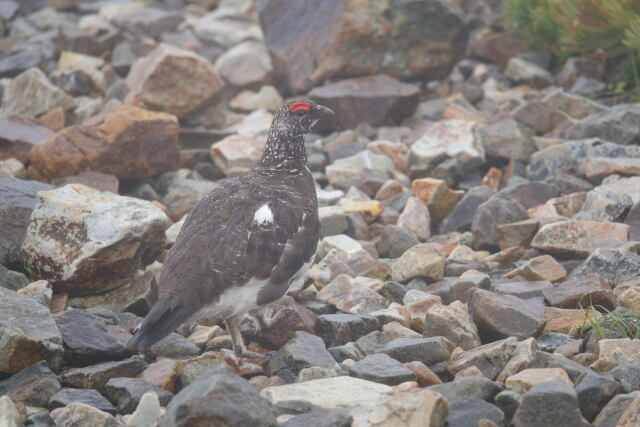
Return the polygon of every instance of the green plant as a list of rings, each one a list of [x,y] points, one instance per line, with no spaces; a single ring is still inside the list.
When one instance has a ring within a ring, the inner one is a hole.
[[[582,326],[580,335],[584,334],[589,327],[593,329],[599,339],[604,339],[608,337],[608,332],[613,333],[614,335],[627,337],[633,339],[640,339],[640,312],[632,310],[617,312],[609,311],[602,307],[595,308],[592,304],[585,309],[585,320]]]
[[[640,88],[640,74],[638,70],[640,59],[640,0],[504,0],[503,7],[506,25],[529,40],[533,46],[545,49],[562,59],[576,54],[604,59],[611,66],[621,65],[623,70],[621,78],[627,88],[631,87]]]

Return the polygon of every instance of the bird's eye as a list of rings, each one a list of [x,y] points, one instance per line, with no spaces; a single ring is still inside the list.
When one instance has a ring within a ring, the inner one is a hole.
[[[300,109],[301,110],[297,110],[296,113],[299,117],[303,117],[306,116],[307,112],[306,110]]]

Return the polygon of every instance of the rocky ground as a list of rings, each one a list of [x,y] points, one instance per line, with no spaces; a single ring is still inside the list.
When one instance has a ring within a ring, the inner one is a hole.
[[[103,0],[1,0],[0,5],[0,259],[0,426],[307,426],[587,426],[640,426],[640,344],[638,322],[640,297],[640,107],[623,96],[592,100],[609,82],[602,64],[588,58],[572,58],[562,65],[544,52],[528,50],[525,41],[496,27],[495,1],[414,0],[405,2],[333,0],[310,2],[279,0],[191,0],[141,1]],[[245,318],[241,329],[252,350],[266,354],[263,359],[236,358],[224,327],[207,318],[179,329],[142,356],[126,346],[132,331],[156,300],[163,253],[175,240],[184,216],[196,200],[228,177],[244,173],[258,160],[274,109],[293,94],[306,94],[337,111],[337,118],[308,138],[308,159],[318,185],[322,239],[306,283],[266,311]],[[598,311],[614,313],[598,323]],[[258,331],[256,317],[261,317],[267,328]]]

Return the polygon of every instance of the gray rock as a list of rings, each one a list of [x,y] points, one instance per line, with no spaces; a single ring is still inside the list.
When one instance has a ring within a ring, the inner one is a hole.
[[[553,197],[557,196],[559,192],[559,188],[554,184],[539,182],[526,182],[522,183],[511,184],[499,192],[499,194],[508,196],[520,204],[526,209],[527,209],[537,206],[546,202]]]
[[[620,365],[611,370],[611,373],[616,380],[623,386],[625,392],[628,393],[635,391],[640,391],[640,362],[634,362]]]
[[[447,360],[452,352],[455,345],[443,337],[425,338],[416,339],[408,338],[398,338],[392,341],[379,351],[401,362],[406,363],[415,361],[419,361],[427,365],[432,365]]]
[[[225,51],[215,62],[215,67],[221,77],[235,87],[238,88],[262,86],[271,82],[273,69],[272,68],[271,59],[263,43],[255,40],[247,40]]]
[[[543,290],[544,298],[548,304],[555,307],[568,308],[579,308],[585,305],[585,301],[597,307],[602,307],[608,310],[612,310],[618,305],[617,298],[613,293],[607,281],[600,276],[592,273],[566,279],[562,284]]]
[[[613,107],[606,111],[593,114],[584,118],[567,130],[566,133],[569,139],[601,138],[605,140],[624,145],[640,144],[640,108],[637,104],[622,104]]]
[[[311,412],[293,417],[281,424],[280,427],[307,427],[311,426],[316,427],[350,427],[352,424],[352,418],[347,409],[338,409],[320,408]]]
[[[63,407],[75,402],[81,402],[108,413],[112,415],[116,415],[116,408],[103,396],[97,391],[90,389],[85,389],[63,388],[55,394],[49,399],[48,406],[49,410],[52,410]]]
[[[633,204],[631,197],[625,194],[621,195],[606,191],[601,191],[597,188],[587,194],[581,209],[573,218],[577,220],[611,222],[618,222]]]
[[[81,402],[74,402],[67,406],[53,410],[50,414],[56,425],[63,427],[75,425],[77,423],[82,423],[83,425],[101,427],[115,427],[119,426],[119,422],[111,415],[94,407]]]
[[[505,421],[509,423],[522,401],[522,396],[518,393],[511,390],[504,390],[496,395],[494,399],[496,406],[502,411],[505,416]]]
[[[541,332],[546,322],[544,303],[539,297],[525,300],[509,295],[500,295],[486,290],[478,289],[473,294],[469,303],[469,311],[477,326],[484,343],[513,336],[523,339],[536,336]]]
[[[614,427],[618,426],[618,421],[636,398],[640,397],[640,393],[635,392],[633,393],[616,395],[600,412],[593,422],[593,427]]]
[[[533,139],[533,132],[529,129],[512,118],[508,118],[480,127],[478,130],[487,155],[489,156],[528,161],[530,156],[536,149]]]
[[[226,425],[232,427],[252,426],[261,427],[265,426],[274,427],[278,425],[275,418],[269,409],[267,401],[244,379],[234,375],[219,374],[194,382],[180,392],[172,399],[160,424],[161,427],[184,427],[191,426],[197,423]]]
[[[2,287],[14,291],[16,291],[28,285],[29,281],[27,277],[23,274],[19,272],[9,270],[0,263],[0,287]]]
[[[332,368],[336,367],[336,363],[331,354],[327,350],[323,341],[321,338],[303,331],[297,331],[287,344],[285,345],[273,355],[269,362],[269,368],[273,376],[283,369],[288,369],[296,375],[303,369],[314,366],[326,368]]]
[[[52,368],[59,368],[63,349],[61,333],[51,315],[49,309],[31,297],[22,295],[10,290],[0,287],[0,337],[2,337],[2,350],[0,354],[0,372],[15,373],[32,364],[42,360],[47,360]]]
[[[445,277],[442,281],[434,283],[426,287],[424,290],[429,293],[441,297],[443,304],[450,304],[457,300],[467,304],[472,294],[471,290],[476,288],[485,289],[489,289],[491,286],[491,281],[488,276],[483,275],[483,276],[463,278],[459,278]],[[468,264],[465,271],[469,268]]]
[[[56,324],[60,331],[65,347],[65,360],[70,366],[84,365],[101,361],[121,359],[130,354],[132,350],[126,347],[131,335],[120,327],[110,324],[103,319],[81,310],[74,309],[63,312],[55,317]]]
[[[149,351],[157,357],[178,358],[182,358],[191,357],[199,355],[201,351],[200,348],[178,333],[173,332],[150,347]]]
[[[354,377],[389,385],[396,385],[406,381],[416,381],[417,378],[414,372],[396,360],[383,353],[378,353],[367,356],[349,368],[349,374]]]
[[[146,365],[144,361],[138,356],[133,356],[129,358],[121,361],[107,362],[80,368],[74,368],[60,374],[59,378],[63,385],[76,388],[91,389],[101,390],[110,378],[119,377],[134,377],[142,371]]]
[[[480,420],[483,419],[491,420],[498,425],[503,425],[505,421],[505,416],[501,409],[492,404],[481,399],[473,398],[468,400],[459,402],[454,402],[449,404],[449,412],[446,424],[450,427],[477,427]]]
[[[341,234],[347,230],[347,224],[346,215],[343,209],[337,206],[324,206],[319,208],[319,214],[321,233],[321,237],[324,237],[334,235]]]
[[[115,25],[135,34],[148,36],[154,38],[159,38],[161,34],[168,32],[175,31],[179,24],[184,20],[184,16],[176,11],[170,11],[153,8],[144,8],[131,12],[119,13],[113,20]]]
[[[562,355],[547,353],[543,351],[536,351],[532,359],[529,364],[528,368],[561,368],[565,370],[574,384],[583,375],[595,374],[594,371],[574,361],[569,359]]]
[[[103,393],[117,408],[119,413],[132,413],[136,408],[145,393],[152,391],[156,393],[162,406],[166,406],[173,398],[173,394],[160,387],[153,385],[142,379],[134,378],[111,378],[105,385]]]
[[[533,63],[517,57],[512,57],[509,61],[505,70],[505,76],[517,83],[523,83],[538,89],[541,89],[548,86],[553,83],[553,78],[550,72],[539,66]]]
[[[469,189],[450,214],[443,220],[440,228],[440,232],[445,233],[449,233],[453,231],[467,231],[471,229],[471,225],[475,216],[478,207],[491,198],[495,194],[495,190],[484,185],[480,185]]]
[[[193,206],[196,202],[214,189],[217,185],[212,182],[204,180],[184,178],[186,179],[177,179],[172,182],[169,188],[166,196],[162,199],[162,203],[168,208],[170,217],[176,221],[180,220]]]
[[[4,90],[0,114],[15,114],[31,118],[35,118],[54,109],[59,107],[66,111],[72,109],[75,105],[75,101],[63,91],[52,84],[41,70],[37,68],[30,68],[20,74],[12,80]]]
[[[60,383],[53,372],[50,370],[44,362],[38,362],[27,367],[5,380],[0,382],[0,395],[9,397],[15,403],[21,403],[28,406],[41,407],[46,407],[50,397],[61,389]]]
[[[614,396],[622,392],[623,388],[620,383],[601,375],[590,374],[583,376],[575,387],[576,392],[582,414],[587,421],[592,422],[600,412]]]
[[[316,322],[316,331],[326,344],[331,347],[336,346],[343,345],[380,328],[379,321],[374,316],[346,314],[327,314],[319,316]]]
[[[483,376],[471,376],[467,377],[463,377],[451,382],[431,386],[426,389],[438,392],[444,396],[450,404],[453,403],[466,401],[470,399],[481,399],[487,401],[492,401],[496,395],[502,391],[504,387],[501,383],[493,381]]]
[[[361,360],[365,355],[359,347],[353,342],[350,342],[339,346],[331,347],[328,350],[336,361],[339,363],[343,362],[345,360],[350,359],[356,361]]]
[[[568,335],[557,333],[547,333],[537,339],[537,345],[539,350],[551,353],[553,353],[558,347],[576,342],[576,339]]]
[[[136,409],[127,420],[125,425],[132,427],[156,427],[162,416],[162,411],[158,397],[155,392],[146,392],[143,396]]]
[[[19,427],[23,425],[23,421],[24,417],[18,410],[18,409],[12,400],[7,396],[2,396],[0,399],[0,425],[7,427]]]
[[[22,257],[21,248],[32,211],[36,203],[36,195],[38,191],[54,189],[51,185],[35,181],[23,180],[12,178],[1,178],[0,183],[0,265],[22,267]]]
[[[485,247],[496,248],[499,244],[498,237],[495,231],[496,226],[509,223],[514,222],[528,218],[527,212],[524,206],[514,199],[504,194],[497,194],[485,202],[478,206],[475,212],[471,226],[471,230],[474,236],[474,245],[481,248]]]
[[[589,423],[582,418],[576,394],[573,388],[563,382],[558,380],[554,380],[537,384],[530,389],[525,395],[512,420],[514,427],[546,427],[552,425],[559,425],[569,427],[573,426],[586,427]]]
[[[231,368],[224,360],[218,359],[203,358],[189,363],[179,370],[177,384],[179,391],[192,383],[204,377],[208,377],[215,374],[233,374],[235,373]]]
[[[581,264],[573,270],[569,277],[572,278],[580,278],[592,274],[596,274],[607,280],[610,286],[615,287],[620,283],[637,276],[640,266],[640,256],[624,248],[598,248]]]
[[[492,285],[491,290],[496,293],[514,296],[522,299],[537,298],[544,298],[543,291],[554,286],[550,281],[535,281],[531,282],[523,281],[511,281],[515,279],[500,282],[494,282]]]

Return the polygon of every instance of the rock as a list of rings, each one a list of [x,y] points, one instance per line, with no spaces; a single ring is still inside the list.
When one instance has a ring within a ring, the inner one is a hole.
[[[60,380],[65,386],[77,388],[101,390],[110,378],[119,377],[134,377],[142,371],[145,367],[144,361],[138,356],[133,356],[129,358],[121,361],[107,362],[80,368],[73,368],[60,374]]]
[[[481,143],[476,137],[474,131],[476,123],[472,121],[460,120],[442,120],[430,126],[422,137],[412,144],[409,151],[409,163],[412,170],[429,170],[446,159],[456,159],[461,168],[473,168],[485,162],[485,156],[484,149]]]
[[[112,378],[104,385],[104,394],[117,408],[119,413],[131,413],[135,410],[143,396],[148,392],[153,392],[157,394],[161,405],[165,406],[173,399],[173,394],[160,387],[153,385],[142,379],[134,378]]]
[[[59,427],[71,427],[81,425],[89,425],[99,427],[114,427],[119,425],[118,421],[111,415],[84,403],[80,402],[75,402],[65,407],[56,409],[51,412],[51,417]]]
[[[621,104],[604,111],[595,113],[582,119],[566,131],[567,136],[571,139],[599,138],[616,143],[626,145],[639,144],[638,134],[640,131],[640,109],[637,105],[631,104]]]
[[[315,366],[331,369],[336,367],[336,363],[334,359],[327,350],[321,338],[303,331],[297,331],[294,335],[280,350],[273,355],[269,362],[269,368],[273,376],[283,369],[288,369],[296,376],[302,369]]]
[[[422,178],[412,181],[412,190],[420,200],[426,204],[435,222],[439,222],[452,212],[458,203],[461,197],[461,193],[450,189],[445,181],[432,178]]]
[[[627,158],[640,158],[640,149],[635,146],[625,146],[597,139],[588,139],[586,140],[577,140],[567,141],[561,144],[554,144],[532,154],[527,171],[528,178],[534,181],[544,181],[554,177],[563,170],[577,169],[581,165],[590,157]]]
[[[527,50],[528,44],[525,38],[515,33],[507,31],[494,32],[483,29],[475,34],[469,42],[469,49],[471,54],[478,57],[486,59],[490,62],[498,65],[502,68],[506,67],[510,59]]]
[[[519,277],[531,281],[542,281],[557,282],[563,280],[567,274],[565,268],[552,257],[548,255],[545,255],[533,258],[521,266],[506,274],[504,277],[509,278],[517,278]]]
[[[477,247],[497,247],[499,243],[495,230],[497,226],[518,221],[527,218],[527,213],[525,207],[513,198],[507,195],[499,193],[493,196],[485,202],[478,206],[471,225],[471,230],[474,236],[474,245]]]
[[[216,165],[223,171],[226,176],[237,176],[245,173],[255,166],[262,156],[264,148],[264,142],[251,137],[239,135],[231,135],[213,144],[211,148],[211,157]]]
[[[604,67],[602,63],[594,59],[582,57],[571,57],[566,60],[556,78],[558,84],[565,89],[570,89],[581,76],[587,76],[598,80],[604,76]]]
[[[157,394],[151,391],[144,394],[141,399],[136,409],[126,421],[126,426],[137,427],[156,427],[162,416],[160,404]]]
[[[526,369],[508,377],[505,383],[506,388],[524,395],[533,387],[538,384],[548,381],[561,381],[573,388],[573,383],[563,369],[559,368],[537,368],[535,369]]]
[[[448,339],[457,346],[465,350],[471,349],[480,345],[480,341],[477,329],[470,316],[465,305],[457,300],[447,306],[439,304],[435,304],[427,310],[424,321],[424,336],[429,337],[442,336]]]
[[[37,68],[30,68],[20,74],[11,81],[4,90],[0,110],[0,114],[5,115],[9,115],[13,114],[31,118],[35,118],[59,107],[66,111],[72,109],[75,105],[74,99],[52,84],[41,70]]]
[[[640,391],[640,362],[620,364],[611,370],[611,374],[616,381],[621,384],[625,392],[629,393],[633,391]]]
[[[26,178],[26,169],[23,163],[16,159],[12,157],[5,160],[0,160],[0,178],[11,177],[22,179]]]
[[[550,199],[558,194],[559,190],[557,185],[539,182],[524,182],[510,185],[502,190],[499,194],[500,194],[510,197],[522,205],[526,209],[532,208],[546,202]]]
[[[320,408],[305,414],[295,416],[280,424],[283,427],[304,427],[308,426],[329,427],[350,427],[352,424],[352,417],[347,409],[330,409]]]
[[[0,425],[8,427],[19,427],[24,425],[23,420],[24,417],[21,415],[14,403],[8,396],[2,396],[0,399]]]
[[[224,84],[213,66],[204,58],[190,51],[165,44],[159,44],[149,55],[136,61],[131,68],[126,80],[129,91],[125,102],[153,110],[163,111],[182,117],[196,110],[223,89]],[[173,82],[170,87],[166,86],[169,81]]]
[[[627,195],[620,195],[610,192],[601,191],[597,188],[586,194],[586,197],[581,209],[573,218],[577,220],[612,222],[618,222],[633,204],[632,198]]]
[[[495,230],[498,238],[500,249],[504,250],[505,249],[517,246],[528,247],[539,229],[542,222],[540,219],[528,219],[524,220],[496,226]]]
[[[551,109],[555,115],[555,121],[558,122],[565,117],[558,117],[560,111],[561,112],[577,121],[592,114],[603,112],[609,109],[604,105],[585,97],[568,93],[558,89],[551,92],[542,99],[545,105]]]
[[[592,181],[599,181],[608,176],[614,174],[628,176],[640,175],[640,159],[630,158],[618,158],[596,157],[590,157],[584,164],[580,166],[579,171],[581,175]]]
[[[349,368],[350,375],[354,377],[389,385],[396,385],[406,381],[415,381],[417,378],[415,373],[396,360],[382,353],[368,355]]]
[[[46,127],[39,124],[35,121],[16,115],[9,115],[0,118],[0,159],[15,159],[26,164],[29,160],[29,153],[32,147],[43,144],[54,133]]]
[[[514,336],[522,339],[538,335],[544,327],[546,318],[542,301],[533,299],[525,300],[509,295],[500,295],[486,290],[478,289],[473,294],[469,303],[469,310],[478,328],[480,335],[484,341],[491,340],[497,340],[508,337]]]
[[[431,234],[431,219],[429,211],[426,204],[420,199],[416,197],[409,197],[405,206],[397,221],[398,226],[413,233],[421,241],[427,240]]]
[[[607,310],[613,310],[617,305],[617,299],[604,279],[596,274],[590,274],[577,278],[569,279],[562,283],[542,291],[546,301],[552,306],[566,308],[582,308],[591,305],[601,307]]]
[[[568,426],[585,426],[589,424],[582,418],[578,404],[576,393],[571,387],[561,381],[556,380],[542,383],[536,385],[525,394],[522,402],[514,415],[512,422],[515,427],[524,426],[530,427],[537,426],[559,425]]]
[[[476,366],[488,379],[495,379],[502,370],[513,354],[517,347],[517,340],[513,336],[509,338],[494,342],[466,351],[453,353],[447,364],[447,370],[453,375],[471,366]]]
[[[162,200],[163,205],[167,207],[170,217],[176,221],[180,220],[193,206],[196,202],[216,188],[218,185],[212,182],[199,179],[176,179],[171,184],[166,195]]]
[[[176,359],[196,356],[200,354],[200,348],[178,333],[173,332],[164,338],[151,346],[149,350],[153,354],[159,357],[173,358]]]
[[[573,382],[576,383],[582,375],[594,374],[594,371],[560,354],[552,354],[541,351],[536,351],[528,366],[530,368],[561,368],[565,370]]]
[[[346,214],[342,208],[338,206],[324,206],[319,208],[320,225],[322,237],[333,235],[342,234],[347,228]]]
[[[179,161],[178,150],[178,124],[175,117],[167,114],[152,112],[129,106],[121,106],[88,120],[83,125],[67,127],[50,138],[45,144],[35,147],[31,152],[29,173],[47,179],[57,178],[74,175],[87,170],[92,170],[112,174],[121,179],[144,179],[176,167]]]
[[[573,270],[570,276],[572,278],[576,278],[592,274],[596,274],[608,281],[610,286],[615,287],[621,283],[637,276],[637,272],[640,265],[640,256],[624,248],[599,248],[594,251],[585,261]]]
[[[513,119],[507,118],[488,125],[484,125],[478,129],[485,151],[488,156],[519,160],[528,161],[530,156],[536,149],[533,140],[533,135],[530,130]]]
[[[505,76],[517,83],[523,83],[538,89],[544,88],[552,84],[553,78],[550,72],[535,64],[517,57],[513,57],[509,61],[505,70]]]
[[[90,389],[83,389],[63,388],[50,398],[48,404],[48,408],[52,410],[66,406],[76,402],[80,402],[91,406],[95,408],[113,415],[116,413],[116,408],[103,396],[97,391]]]
[[[59,367],[62,351],[62,339],[58,328],[52,318],[49,309],[30,297],[21,295],[13,291],[0,287],[0,334],[3,338],[2,352],[0,354],[0,372],[15,373],[28,366],[45,359],[54,367]]]
[[[537,249],[559,255],[574,255],[580,257],[586,257],[597,248],[608,247],[627,242],[629,227],[625,224],[601,222],[579,221],[562,221],[543,225],[532,240],[531,246]]]
[[[372,312],[386,308],[386,304],[384,298],[379,294],[362,283],[358,278],[354,279],[344,274],[340,274],[317,294],[318,299],[333,305],[341,311],[352,314],[371,314]]]
[[[49,398],[61,389],[60,383],[53,372],[50,370],[44,362],[39,362],[26,367],[7,379],[0,381],[0,395],[8,397],[15,403],[38,407],[47,407]]]
[[[455,345],[443,337],[432,337],[430,338],[422,338],[418,339],[410,338],[398,338],[390,342],[382,349],[379,352],[383,353],[402,363],[407,363],[415,361],[419,361],[429,366],[447,360]]]
[[[82,184],[100,191],[118,194],[119,182],[118,178],[113,175],[92,171],[84,171],[77,175],[67,177],[53,180],[53,184],[60,187],[69,184],[75,183]]]
[[[269,409],[266,401],[246,380],[231,374],[218,374],[195,381],[178,393],[167,407],[166,413],[159,426],[182,426],[193,425],[193,422],[218,423],[223,422],[230,426],[250,425],[255,426],[276,426],[277,422]]]
[[[420,243],[413,232],[405,228],[393,224],[385,225],[380,235],[380,239],[376,243],[376,248],[381,257],[398,258],[410,248]]]
[[[461,10],[452,4],[441,1],[430,3],[419,2],[417,9],[404,5],[391,5],[381,2],[366,6],[355,1],[333,0],[325,8],[316,8],[301,4],[292,7],[290,3],[279,0],[271,0],[259,5],[258,13],[266,44],[272,59],[277,79],[286,83],[288,91],[295,93],[303,92],[323,81],[349,76],[383,73],[396,78],[409,79],[414,77],[436,79],[447,75],[464,50],[467,37],[467,30]],[[370,6],[377,11],[372,15],[367,15]],[[426,31],[434,26],[438,27],[439,31]],[[308,28],[304,33],[299,33],[298,28]]]
[[[161,210],[149,202],[107,193],[102,193],[79,184],[72,184],[59,189],[40,192],[23,245],[25,264],[34,278],[49,280],[57,290],[64,290],[73,294],[84,294],[111,289],[120,285],[132,276],[135,271],[153,261],[164,248],[164,231],[171,223]],[[59,234],[60,226],[68,232]]]
[[[425,243],[414,246],[402,254],[392,265],[391,276],[394,281],[402,282],[410,280],[417,277],[423,277],[434,280],[442,278],[444,271],[445,258],[440,245],[431,243]]]
[[[613,398],[603,409],[594,421],[593,425],[596,427],[608,427],[612,426],[621,427],[631,427],[638,423],[637,413],[640,406],[640,394],[636,392],[620,395]]]
[[[454,231],[467,231],[470,229],[478,207],[491,198],[495,194],[494,190],[487,186],[482,185],[474,187],[467,192],[453,210],[443,221],[441,227],[441,233],[448,233]]]
[[[225,51],[215,62],[215,68],[222,78],[233,86],[239,88],[250,86],[254,86],[259,87],[267,83],[270,83],[272,71],[271,59],[263,43],[253,40],[247,40]]]
[[[475,398],[460,402],[455,402],[449,405],[449,414],[447,420],[448,425],[453,426],[477,426],[480,420],[490,420],[497,425],[503,425],[505,418],[504,413],[498,407],[480,399]]]
[[[328,347],[332,347],[342,345],[352,341],[371,332],[379,329],[379,322],[375,317],[349,314],[326,314],[318,317],[315,328],[319,336],[321,337]]]
[[[300,412],[307,412],[317,408],[339,408],[352,409],[364,405],[368,406],[387,395],[391,395],[393,389],[389,386],[356,378],[343,376],[313,380],[300,383],[265,388],[260,392],[273,406],[282,409]]]
[[[373,126],[380,126],[384,124],[398,124],[406,118],[411,116],[416,109],[419,99],[419,87],[402,82],[386,75],[380,75],[354,78],[327,84],[313,89],[309,92],[309,96],[317,102],[330,108],[335,112],[335,117],[332,121],[332,128],[347,129],[354,128],[363,123],[367,123]],[[327,123],[327,127],[331,126]]]
[[[242,91],[229,101],[229,105],[232,109],[246,112],[250,112],[261,109],[267,110],[271,112],[275,112],[283,102],[283,100],[280,94],[275,87],[268,85],[264,85],[256,92],[245,90]]]
[[[448,407],[446,400],[439,394],[433,391],[417,389],[381,398],[373,408],[364,408],[354,414],[354,426],[361,426],[384,425],[388,426],[419,425],[438,427],[444,426],[447,419]]]
[[[493,283],[491,289],[494,292],[499,294],[510,295],[523,299],[536,298],[536,297],[543,298],[544,296],[542,290],[553,287],[553,283],[546,281],[535,281],[531,282],[521,281],[514,281],[506,280],[504,281]]]
[[[590,374],[581,378],[575,388],[582,414],[588,421],[592,422],[601,411],[615,395],[622,392],[622,387],[620,383],[601,375]]]
[[[366,223],[371,223],[377,219],[384,211],[384,207],[378,200],[370,200],[356,201],[345,198],[340,201],[339,206],[344,210],[346,214],[359,214],[364,219]]]
[[[30,216],[36,204],[36,195],[38,191],[54,189],[50,185],[34,181],[22,180],[11,178],[0,178],[0,264],[12,267],[21,267],[23,262],[21,250],[26,230],[29,224]]]
[[[503,390],[503,386],[499,383],[490,380],[482,376],[472,376],[459,378],[454,381],[429,387],[428,389],[442,394],[450,404],[463,402],[472,399],[481,399],[487,401],[492,401],[497,394]]]
[[[154,38],[159,38],[164,33],[176,30],[178,26],[184,19],[183,15],[175,11],[169,11],[153,8],[143,8],[138,10],[126,11],[119,13],[114,17],[113,22],[115,25],[129,32]]]
[[[60,330],[65,347],[65,360],[69,365],[86,364],[98,361],[110,360],[123,358],[129,354],[130,350],[126,348],[127,343],[131,336],[128,332],[121,328],[110,324],[102,318],[90,314],[82,310],[72,309],[55,316],[57,326]]]
[[[539,350],[551,353],[554,353],[556,349],[565,345],[570,344],[576,342],[576,339],[568,335],[557,333],[549,333],[542,336],[537,339],[537,345]]]

